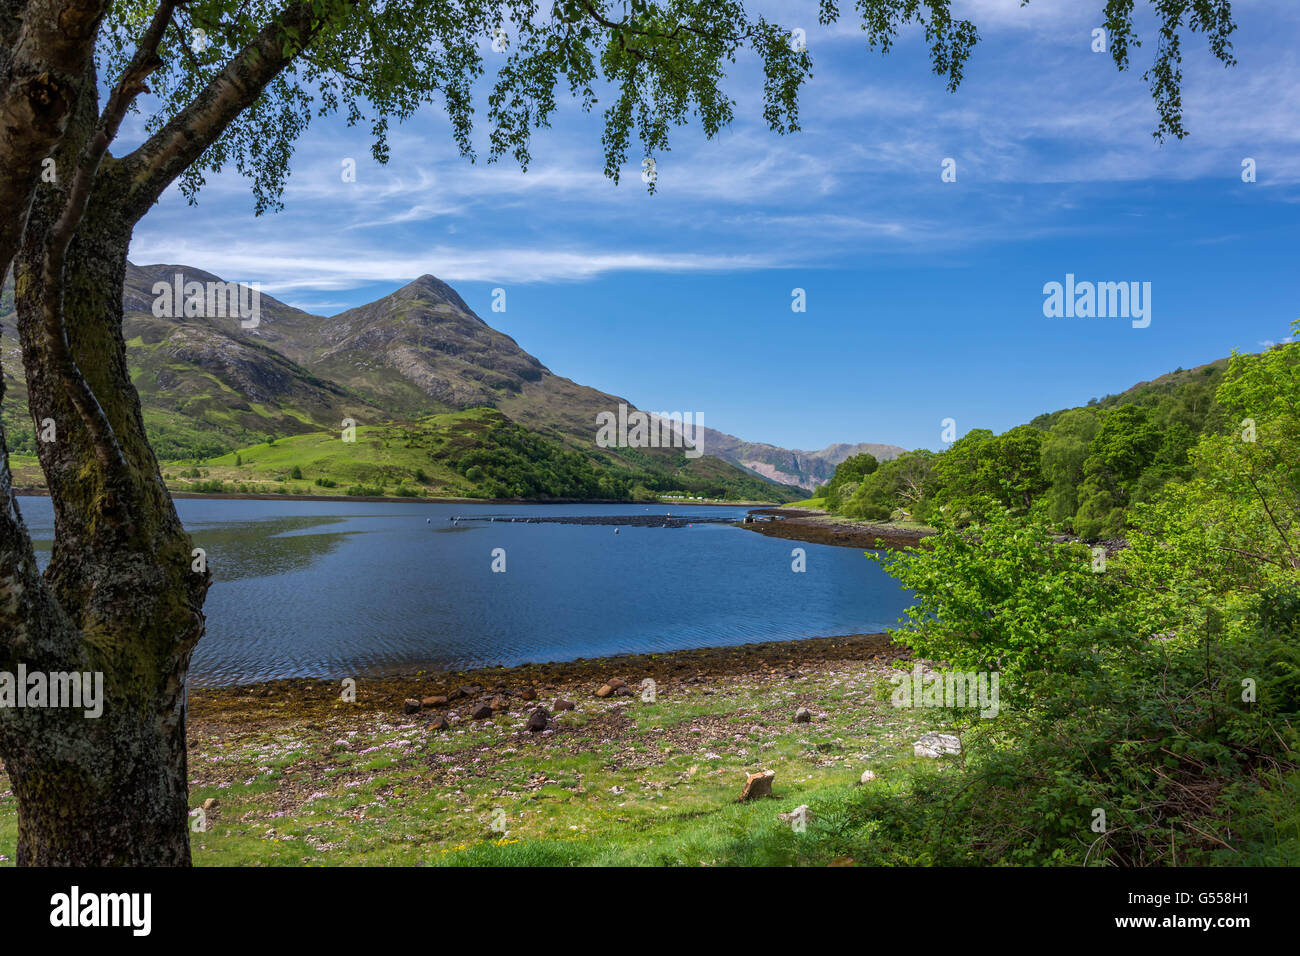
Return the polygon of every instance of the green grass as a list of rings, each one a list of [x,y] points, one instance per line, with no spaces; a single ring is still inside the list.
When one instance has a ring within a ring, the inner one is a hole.
[[[800,508],[816,510],[825,510],[825,498],[815,497],[787,503],[784,507],[795,508]]]
[[[440,496],[449,497],[540,496],[566,497],[564,491],[579,492],[581,479],[594,477],[594,467],[588,462],[508,422],[498,413],[487,408],[433,416],[414,423],[357,426],[352,440],[346,442],[342,432],[314,432],[261,443],[206,459],[196,466],[186,462],[171,462],[162,468],[171,490],[214,490],[214,483],[222,483],[230,492],[330,495]],[[473,472],[463,463],[475,453],[490,460]],[[493,460],[502,466],[494,473]]]
[[[792,683],[782,677],[719,677],[702,686],[677,688],[657,701],[580,699],[578,711],[558,715],[559,731],[536,736],[521,732],[522,713],[483,724],[462,723],[446,733],[431,732],[418,722],[389,714],[340,712],[336,718],[204,738],[202,730],[191,734],[191,807],[213,797],[220,801],[205,830],[191,834],[196,865],[817,865],[865,851],[863,827],[849,825],[843,809],[862,791],[857,779],[869,766],[880,775],[866,787],[903,787],[915,737],[935,726],[933,715],[893,710],[881,688],[888,686],[884,664],[857,662]],[[737,803],[747,770],[775,770],[774,798]],[[16,812],[12,792],[0,796],[0,852],[12,863]],[[813,811],[804,833],[776,817],[803,803]],[[801,700],[823,716],[807,724],[793,724],[792,713]]]

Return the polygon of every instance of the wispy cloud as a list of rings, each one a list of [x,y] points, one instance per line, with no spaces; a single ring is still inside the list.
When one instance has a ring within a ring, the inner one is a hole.
[[[599,117],[567,104],[534,144],[535,164],[524,174],[511,162],[472,164],[458,154],[442,123],[425,113],[391,134],[391,164],[375,165],[364,132],[324,119],[307,132],[295,156],[282,214],[253,222],[247,184],[231,172],[212,177],[195,209],[172,191],[139,227],[131,255],[138,261],[182,258],[208,270],[265,276],[267,288],[341,290],[433,272],[450,281],[579,282],[621,271],[678,273],[835,265],[873,257],[925,257],[1038,236],[1093,237],[1119,227],[1115,220],[1088,216],[1088,207],[1123,190],[1183,182],[1234,182],[1246,155],[1257,160],[1258,187],[1289,203],[1300,180],[1300,64],[1287,39],[1268,30],[1267,17],[1300,23],[1293,8],[1260,0],[1237,4],[1239,67],[1226,71],[1194,43],[1184,55],[1188,140],[1157,147],[1150,139],[1156,116],[1139,67],[1118,75],[1108,56],[1091,53],[1089,31],[1100,18],[1100,5],[1018,0],[958,0],[953,10],[976,21],[984,35],[957,95],[930,73],[921,36],[906,35],[887,57],[842,41],[860,36],[850,6],[835,29],[807,26],[817,74],[804,92],[801,133],[774,137],[760,120],[761,80],[751,60],[738,63],[728,81],[737,101],[737,123],[714,140],[683,130],[670,152],[658,156],[658,196],[648,197],[635,153],[618,187],[603,176]],[[772,3],[772,15],[794,24],[810,8]],[[957,162],[957,184],[940,182],[940,163],[947,157]],[[355,182],[341,176],[344,160],[356,161]]]

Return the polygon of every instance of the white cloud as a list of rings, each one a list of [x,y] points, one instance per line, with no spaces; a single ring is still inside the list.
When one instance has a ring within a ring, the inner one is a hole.
[[[772,260],[750,255],[712,255],[570,249],[502,248],[465,249],[435,246],[394,256],[381,250],[361,250],[349,245],[333,254],[327,249],[290,242],[228,246],[221,242],[210,245],[191,241],[159,243],[143,241],[131,244],[131,259],[140,264],[163,261],[194,264],[221,277],[260,282],[262,290],[276,295],[297,290],[339,290],[379,281],[401,284],[427,272],[447,281],[533,282],[585,280],[611,272],[728,272],[772,268]]]

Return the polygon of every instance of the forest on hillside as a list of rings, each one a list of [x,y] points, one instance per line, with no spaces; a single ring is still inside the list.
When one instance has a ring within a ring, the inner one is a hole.
[[[971,434],[940,455],[852,467],[839,485],[844,510],[873,508],[876,481],[922,493],[913,500],[938,529],[923,547],[871,554],[917,599],[893,637],[923,660],[943,661],[945,671],[1000,674],[1002,710],[995,722],[970,709],[955,722],[964,750],[960,772],[921,771],[903,795],[877,788],[845,799],[846,830],[870,829],[869,860],[893,864],[1294,865],[1300,858],[1300,763],[1300,344],[1232,357],[1226,368],[1181,375],[1127,395],[1045,417],[1001,435]],[[1128,546],[1108,552],[1059,538],[1058,520],[1090,532],[1124,530]]]
[[[1045,414],[1001,434],[982,428],[969,431],[941,452],[919,449],[880,463],[869,455],[857,455],[840,464],[831,480],[814,492],[830,512],[867,520],[899,519],[931,524],[943,513],[967,524],[996,507],[1023,514],[1040,507],[1051,526],[1090,540],[1123,536],[1130,507],[1153,500],[1168,483],[1188,480],[1195,472],[1189,455],[1202,437],[1244,427],[1215,396],[1229,363],[1225,359],[1187,372],[1181,369],[1154,382],[1074,408]],[[1300,352],[1290,346],[1277,346],[1283,361],[1295,363]]]

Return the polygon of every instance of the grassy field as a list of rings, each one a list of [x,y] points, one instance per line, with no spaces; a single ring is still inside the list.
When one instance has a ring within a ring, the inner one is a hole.
[[[936,713],[893,709],[888,700],[890,665],[902,652],[877,635],[469,673],[359,682],[356,703],[342,702],[337,683],[297,682],[191,692],[191,807],[213,800],[192,840],[197,865],[472,865],[476,864],[803,865],[862,862],[867,852],[861,828],[848,829],[842,808],[867,788],[904,788],[914,742],[923,731],[939,729]],[[480,700],[507,693],[509,705],[490,720],[471,721],[466,700],[404,716],[404,698],[439,693],[471,681],[481,686]],[[0,856],[12,862],[16,828],[14,797],[0,776]],[[576,703],[540,734],[525,730],[526,717],[538,703],[550,708],[558,695]],[[747,772],[775,770],[774,797],[738,803]],[[597,698],[596,688],[616,674],[638,690],[634,696]],[[777,818],[802,804],[811,809],[804,826]],[[450,710],[455,716],[448,730],[436,730],[432,722]],[[655,701],[642,700],[641,681],[655,680]],[[815,714],[808,723],[793,722],[801,705]],[[864,786],[858,781],[868,768],[879,776]],[[525,689],[538,695],[535,704],[520,699]]]
[[[417,421],[358,426],[348,433],[315,431],[258,443],[209,458],[162,462],[161,471],[170,491],[203,494],[299,495],[353,497],[654,501],[665,495],[668,502],[772,504],[791,492],[741,472],[715,458],[686,459],[683,454],[651,454],[642,449],[597,450],[587,453],[561,441],[521,427],[490,407],[433,415]],[[18,488],[42,488],[45,481],[34,455],[12,455],[11,464]]]
[[[826,499],[814,497],[788,503],[782,507],[821,511],[825,510],[825,505]]]

